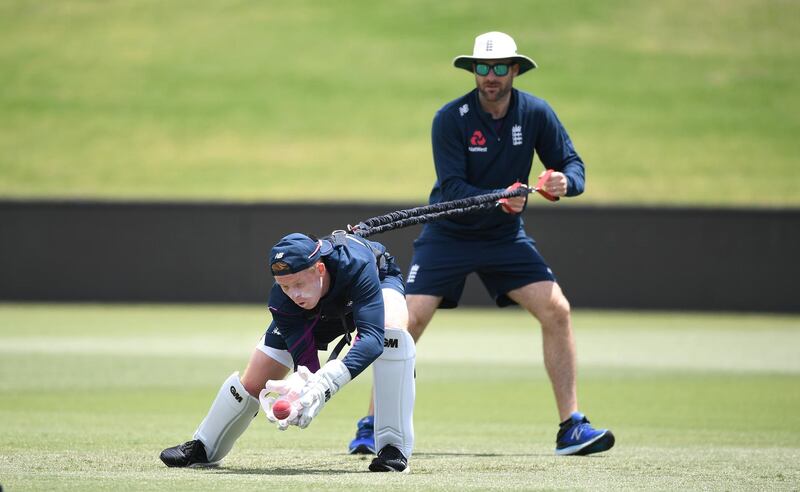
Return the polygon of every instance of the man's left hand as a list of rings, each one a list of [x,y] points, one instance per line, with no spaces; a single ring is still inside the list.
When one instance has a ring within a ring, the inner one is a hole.
[[[548,194],[555,197],[565,196],[567,192],[567,186],[568,182],[566,176],[560,172],[552,172],[547,180],[542,184],[541,189]],[[539,176],[540,179],[544,175],[549,171],[544,171]]]
[[[327,363],[310,378],[302,391],[299,401],[301,407],[297,416],[297,420],[296,424],[301,428],[306,428],[319,413],[327,401],[343,386],[350,381],[351,377],[349,371],[341,361],[334,359]]]
[[[527,198],[527,193],[525,195],[507,198],[503,198],[497,201],[504,212],[512,215],[521,213],[523,211]],[[507,187],[505,191],[514,191],[522,187],[527,188],[527,186],[521,182],[517,182]]]

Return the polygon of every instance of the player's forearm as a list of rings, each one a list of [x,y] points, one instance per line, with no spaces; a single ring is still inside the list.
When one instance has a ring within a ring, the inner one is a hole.
[[[581,160],[578,158],[564,166],[563,173],[567,179],[567,191],[566,196],[570,197],[579,195],[583,193],[585,188],[585,168]]]
[[[378,331],[373,329],[365,330],[361,328],[353,346],[342,360],[343,364],[348,368],[352,378],[356,377],[362,372],[380,356],[383,351],[383,330]]]

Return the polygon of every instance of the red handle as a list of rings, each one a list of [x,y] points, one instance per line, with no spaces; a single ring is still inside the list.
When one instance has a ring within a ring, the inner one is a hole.
[[[548,200],[554,202],[559,200],[559,197],[550,194],[546,192],[542,189],[545,183],[549,178],[554,171],[552,169],[548,169],[539,179],[534,189],[543,197]]]

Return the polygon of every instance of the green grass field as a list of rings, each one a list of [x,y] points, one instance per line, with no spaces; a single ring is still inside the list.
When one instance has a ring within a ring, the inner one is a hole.
[[[714,204],[800,206],[796,135],[800,132],[800,44],[796,39],[800,3],[786,0],[666,0],[659,2],[518,0],[492,4],[476,1],[327,2],[315,0],[293,2],[125,1],[69,0],[54,2],[2,0],[0,4],[0,197],[78,197],[124,199],[188,199],[281,201],[384,200],[424,203],[434,179],[429,139],[431,117],[440,106],[474,86],[469,74],[449,66],[453,56],[471,52],[474,35],[493,29],[511,32],[523,52],[537,60],[541,68],[517,80],[517,87],[547,98],[559,113],[588,166],[588,190],[578,203]]]
[[[784,0],[664,0],[660,2],[520,0],[491,4],[476,1],[322,2],[64,0],[56,2],[0,0],[0,198],[67,198],[268,201],[425,201],[435,177],[430,155],[429,124],[437,108],[472,88],[471,76],[450,66],[453,56],[470,52],[474,35],[490,30],[508,31],[541,68],[517,80],[516,86],[547,99],[556,109],[587,164],[587,192],[576,203],[800,207],[797,136],[800,132],[799,2]],[[226,375],[241,369],[269,317],[263,306],[65,305],[0,303],[0,484],[4,490],[395,490],[800,490],[800,316],[782,316],[578,311],[574,316],[579,347],[581,407],[596,424],[614,429],[619,445],[608,453],[583,459],[553,456],[557,416],[542,362],[538,330],[520,310],[462,310],[440,313],[419,345],[416,415],[417,444],[410,476],[367,474],[367,459],[345,455],[345,447],[367,405],[371,379],[367,373],[342,391],[308,430],[279,433],[260,415],[219,470],[167,470],[157,458],[161,449],[189,439]]]
[[[440,313],[418,346],[416,428],[417,444],[410,476],[366,473],[367,460],[344,454],[356,420],[364,413],[371,378],[359,378],[336,396],[310,428],[279,433],[260,414],[221,468],[214,470],[177,470],[164,468],[157,456],[161,449],[187,439],[204,415],[223,378],[242,367],[268,318],[264,308],[248,306],[160,306],[0,304],[0,482],[6,491],[45,490],[441,490],[800,490],[800,317],[790,316],[594,312],[578,311],[574,317],[579,346],[581,407],[598,424],[614,429],[619,444],[606,454],[589,457],[555,457],[553,451],[557,417],[541,361],[539,333],[527,316],[516,310],[460,310]]]

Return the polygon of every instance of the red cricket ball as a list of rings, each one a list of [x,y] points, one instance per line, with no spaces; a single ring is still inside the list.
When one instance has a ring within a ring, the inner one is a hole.
[[[288,418],[291,412],[291,404],[288,400],[284,399],[279,399],[273,404],[272,408],[272,412],[276,419],[281,420]]]

